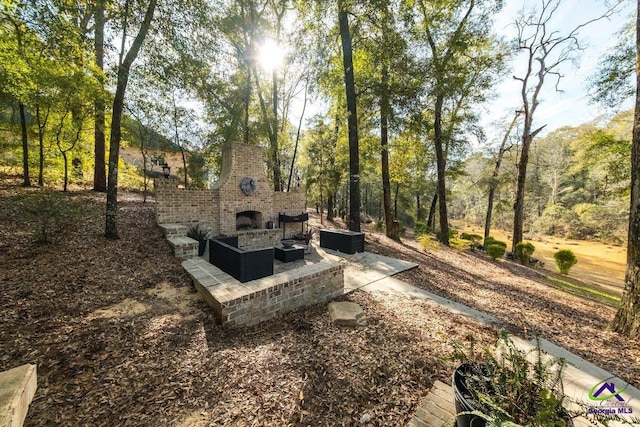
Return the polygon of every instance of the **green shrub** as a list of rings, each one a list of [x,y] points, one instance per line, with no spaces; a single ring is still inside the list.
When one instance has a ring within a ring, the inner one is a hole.
[[[417,221],[414,226],[414,230],[416,237],[420,236],[424,234],[428,234],[430,232],[429,228],[426,224],[426,223],[419,221]]]
[[[495,260],[499,258],[503,257],[506,251],[506,243],[504,246],[496,243],[504,243],[502,242],[499,242],[495,243],[489,243],[491,244],[485,246],[485,250],[488,255],[493,259]]]
[[[464,249],[470,248],[474,252],[482,240],[482,236],[475,234],[465,233],[461,233],[459,239],[453,239],[455,240],[459,240],[459,245],[461,250],[465,245],[466,247]]]
[[[43,244],[58,243],[71,232],[80,228],[83,219],[88,213],[87,207],[78,200],[74,200],[72,194],[45,190],[41,190],[23,195],[17,203],[21,205],[23,214],[20,221],[26,227],[31,229],[35,243]]]
[[[449,241],[449,246],[453,249],[459,250],[461,251],[466,250],[471,248],[472,250],[475,249],[475,246],[467,240],[459,238],[451,238]]]
[[[418,238],[418,242],[426,249],[429,250],[429,249],[433,250],[441,248],[440,247],[440,243],[432,239],[430,235],[426,234],[424,234]]]
[[[502,246],[505,250],[506,252],[506,246],[508,245],[504,242],[497,240],[490,236],[489,236],[485,238],[484,243],[485,248],[490,245],[497,245]]]
[[[515,248],[515,257],[523,264],[528,264],[535,250],[535,246],[529,242],[519,242]]]
[[[558,271],[562,274],[567,275],[572,266],[574,266],[578,261],[574,253],[570,250],[560,250],[554,254],[554,258]]]
[[[482,236],[481,236],[477,234],[465,233],[461,233],[460,238],[466,240],[470,241],[476,244],[480,243],[482,240]]]

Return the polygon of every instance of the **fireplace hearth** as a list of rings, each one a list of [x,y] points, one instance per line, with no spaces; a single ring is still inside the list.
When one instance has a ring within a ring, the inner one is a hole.
[[[261,226],[262,222],[262,213],[255,211],[243,211],[236,214],[236,230],[246,230],[262,228]]]

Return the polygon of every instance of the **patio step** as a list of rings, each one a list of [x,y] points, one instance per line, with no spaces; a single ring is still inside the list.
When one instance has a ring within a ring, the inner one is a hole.
[[[158,224],[161,229],[164,237],[168,238],[173,237],[183,237],[187,235],[188,227],[184,225],[176,223],[166,223],[164,224]]]
[[[29,405],[33,399],[37,386],[37,382],[36,365],[26,364],[6,371],[0,372],[0,427],[18,427],[22,426],[26,417]]]
[[[175,257],[181,259],[190,259],[196,257],[198,254],[198,249],[199,243],[197,240],[187,237],[181,237],[168,237],[167,239],[169,243],[173,249]]]

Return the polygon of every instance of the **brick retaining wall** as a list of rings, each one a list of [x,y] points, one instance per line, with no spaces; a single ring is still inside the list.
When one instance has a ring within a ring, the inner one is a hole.
[[[214,310],[225,327],[237,327],[252,326],[304,306],[325,302],[344,294],[344,266],[336,262],[324,261],[253,281],[242,283],[222,272],[216,267],[199,258],[184,261],[182,265],[191,277],[197,290]]]

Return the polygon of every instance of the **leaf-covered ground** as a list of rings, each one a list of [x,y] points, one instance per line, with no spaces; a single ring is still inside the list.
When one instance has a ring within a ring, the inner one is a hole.
[[[255,327],[241,330],[222,330],[155,226],[152,203],[142,204],[139,195],[120,192],[119,241],[104,240],[104,195],[84,191],[67,195],[88,207],[77,227],[56,244],[35,244],[24,211],[29,208],[25,192],[36,192],[4,184],[0,189],[0,368],[4,370],[29,362],[38,365],[38,388],[24,425],[159,426],[301,426],[358,425],[364,413],[371,416],[370,426],[404,426],[435,380],[450,381],[451,367],[444,359],[452,352],[451,344],[472,335],[483,344],[492,342],[497,332],[428,302],[358,291],[344,298],[361,304],[367,314],[368,326],[356,330],[331,326],[325,304],[309,307]],[[619,338],[603,329],[614,310],[565,295],[511,272],[499,265],[453,251],[426,252],[409,245],[398,245],[378,236],[369,237],[368,250],[420,262],[420,268],[403,274],[403,280],[462,301],[504,318],[506,325],[519,329],[544,323],[543,335],[638,385],[640,344]]]

